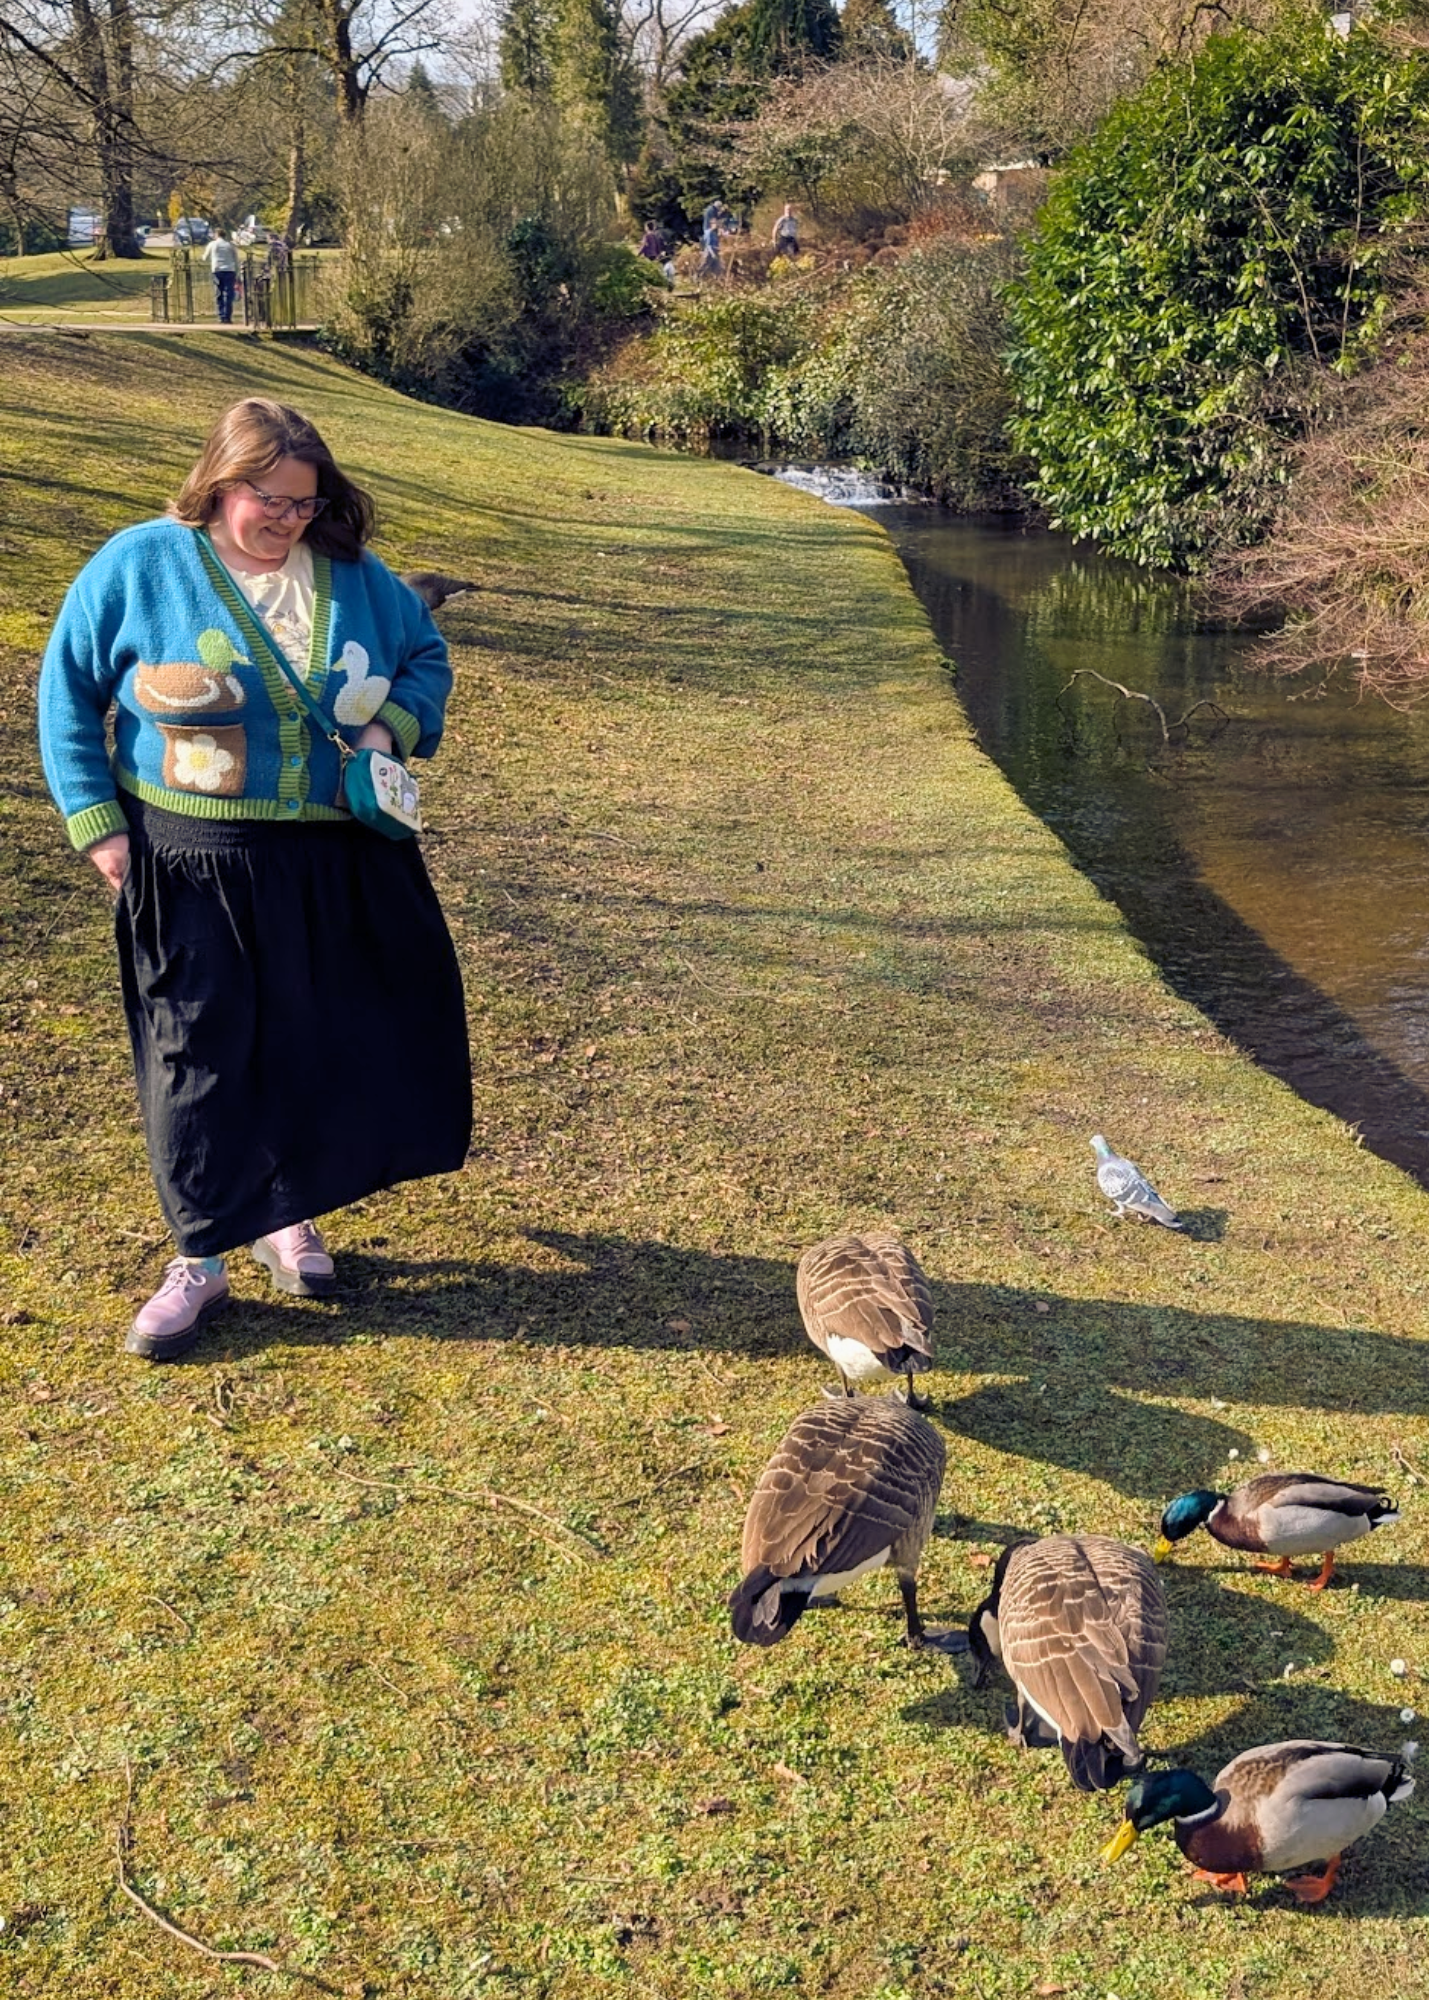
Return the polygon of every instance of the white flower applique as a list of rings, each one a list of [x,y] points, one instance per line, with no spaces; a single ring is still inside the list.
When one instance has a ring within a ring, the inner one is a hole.
[[[178,786],[203,792],[216,793],[222,789],[225,776],[234,769],[235,759],[228,750],[220,746],[213,735],[201,732],[186,736],[176,741],[173,747],[174,779]]]
[[[348,640],[332,671],[346,674],[346,683],[334,702],[334,715],[338,723],[347,726],[362,725],[372,720],[387,698],[391,687],[390,677],[369,674],[370,660],[366,649],[356,641]]]

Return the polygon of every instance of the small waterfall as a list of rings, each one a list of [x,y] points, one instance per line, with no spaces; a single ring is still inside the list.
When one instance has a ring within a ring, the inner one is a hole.
[[[811,494],[834,506],[864,508],[886,505],[923,503],[927,498],[913,490],[846,466],[807,464],[777,464],[761,463],[750,467]]]

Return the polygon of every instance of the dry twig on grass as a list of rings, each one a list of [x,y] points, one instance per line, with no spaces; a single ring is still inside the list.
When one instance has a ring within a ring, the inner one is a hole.
[[[597,1543],[529,1503],[491,1489],[479,1488],[469,1493],[436,1486],[414,1485],[359,1476],[340,1467],[333,1467],[339,1476],[360,1486],[395,1492],[407,1497],[441,1499],[467,1504],[510,1508],[544,1522],[597,1556],[604,1554]],[[542,1535],[541,1540],[568,1559],[574,1552]],[[577,1556],[580,1561],[588,1560],[587,1556]]]
[[[309,1975],[292,1972],[267,1955],[253,1951],[220,1949],[210,1945],[183,1930],[149,1904],[128,1879],[125,1857],[132,1842],[132,1822],[133,1776],[131,1763],[125,1758],[126,1790],[124,1814],[115,1836],[118,1887],[124,1895],[152,1922],[169,1935],[208,1958],[222,1962],[249,1964],[279,1975],[307,1979]]]

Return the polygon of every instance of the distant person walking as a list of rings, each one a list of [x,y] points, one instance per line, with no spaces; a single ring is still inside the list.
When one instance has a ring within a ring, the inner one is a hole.
[[[791,205],[785,204],[781,215],[775,222],[771,236],[771,242],[777,254],[792,259],[799,255],[799,221]]]
[[[640,257],[663,265],[667,255],[667,246],[664,231],[653,220],[646,225],[637,253]]]
[[[238,258],[236,249],[223,228],[216,228],[213,236],[202,253],[213,275],[218,320],[225,324],[231,323],[238,271]]]
[[[711,220],[705,227],[702,237],[702,256],[697,272],[698,278],[721,277],[725,274],[721,253],[721,232],[718,220]]]

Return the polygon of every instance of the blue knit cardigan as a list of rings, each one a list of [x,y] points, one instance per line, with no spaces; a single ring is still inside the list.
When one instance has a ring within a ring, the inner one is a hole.
[[[318,730],[284,676],[255,614],[216,556],[205,532],[159,519],[121,531],[94,556],[69,589],[46,650],[39,692],[40,741],[46,777],[77,849],[127,828],[119,789],[174,812],[211,819],[341,820],[339,751]],[[315,608],[305,686],[349,743],[374,719],[390,727],[403,756],[431,757],[439,745],[451,679],[445,644],[421,598],[369,551],[352,563],[314,554]],[[104,723],[113,706],[113,754]]]

